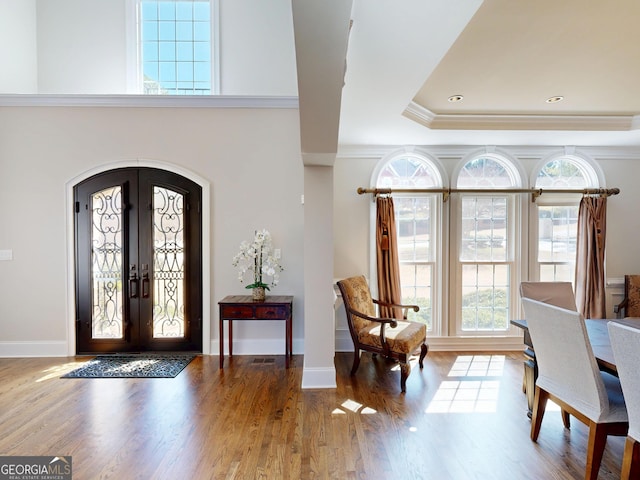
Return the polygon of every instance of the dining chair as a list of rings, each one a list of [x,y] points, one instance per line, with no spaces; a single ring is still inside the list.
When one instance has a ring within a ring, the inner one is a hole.
[[[589,430],[585,475],[585,479],[593,480],[597,478],[603,453],[608,435],[626,436],[629,426],[627,413],[619,379],[611,374],[600,371],[591,347],[583,317],[577,312],[523,297],[522,301],[530,334],[535,347],[539,373],[536,383],[530,437],[535,443],[539,435],[547,401],[549,399],[561,407],[565,427],[569,428],[568,415],[573,416],[588,426]]]
[[[627,408],[629,420],[629,428],[625,445],[621,476],[623,480],[640,478],[640,377],[637,370],[640,365],[640,330],[620,323],[608,322],[608,329],[612,348]]]
[[[520,292],[521,298],[528,298],[546,303],[570,310],[577,311],[574,292],[571,282],[547,282],[521,282],[520,287]],[[523,392],[527,394],[529,411],[532,411],[533,405],[533,393],[535,381],[537,377],[537,366],[535,362],[535,352],[533,348],[527,352],[534,362],[529,361],[525,362],[525,366],[523,378]],[[568,422],[568,416],[563,415],[563,419]],[[525,343],[527,343],[527,332],[525,332]],[[569,423],[564,426],[569,428]]]
[[[410,358],[415,351],[420,349],[419,365],[423,369],[423,361],[428,351],[428,347],[426,343],[426,324],[419,322],[407,321],[407,313],[409,308],[419,312],[419,307],[415,305],[402,305],[392,304],[373,299],[367,282],[364,276],[357,276],[337,281],[344,302],[348,325],[354,346],[354,358],[351,375],[355,375],[360,363],[360,357],[361,351],[366,351],[396,360],[400,363],[401,377],[401,391],[406,392],[406,381],[411,371]],[[376,310],[376,305],[394,306],[403,309],[403,320],[378,317]]]
[[[575,311],[577,310],[574,292],[571,282],[521,282],[520,287],[520,293],[522,298],[528,298],[553,305],[566,309]]]

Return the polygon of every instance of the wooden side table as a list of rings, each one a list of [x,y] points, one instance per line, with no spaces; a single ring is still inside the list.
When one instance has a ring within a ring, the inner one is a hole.
[[[218,302],[220,314],[219,329],[220,353],[220,370],[224,365],[224,320],[229,321],[229,357],[232,357],[233,339],[233,320],[285,320],[285,346],[286,368],[289,368],[289,362],[292,355],[292,296],[267,296],[264,301],[254,301],[252,295],[230,295]]]

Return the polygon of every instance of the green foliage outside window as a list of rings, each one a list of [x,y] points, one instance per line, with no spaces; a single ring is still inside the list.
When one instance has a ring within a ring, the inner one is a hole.
[[[464,295],[462,299],[462,325],[464,330],[506,330],[508,326],[508,299],[506,289],[484,289],[476,292]]]

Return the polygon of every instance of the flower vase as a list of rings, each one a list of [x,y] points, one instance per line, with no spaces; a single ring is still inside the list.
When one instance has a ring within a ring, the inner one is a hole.
[[[253,300],[256,301],[264,301],[266,297],[265,292],[265,288],[263,287],[256,287],[252,289],[253,295]]]

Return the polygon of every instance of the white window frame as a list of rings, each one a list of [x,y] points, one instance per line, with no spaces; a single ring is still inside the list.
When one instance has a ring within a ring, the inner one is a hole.
[[[444,320],[447,316],[448,304],[442,300],[448,298],[445,275],[447,264],[448,253],[446,247],[448,243],[448,204],[444,204],[442,194],[430,193],[409,193],[407,194],[394,194],[394,198],[404,197],[406,198],[431,197],[431,221],[432,231],[437,231],[439,235],[432,237],[432,247],[434,258],[432,272],[432,330],[429,331],[429,335],[440,336],[447,330]],[[377,185],[379,176],[389,163],[401,157],[412,157],[429,165],[439,176],[439,185],[432,188],[444,188],[447,184],[447,177],[444,169],[440,162],[427,153],[418,149],[408,147],[390,153],[378,162],[371,176],[371,185]],[[369,269],[370,287],[373,295],[378,298],[377,283],[376,246],[376,204],[373,200],[370,210],[370,265]]]
[[[522,333],[508,322],[505,331],[462,330],[462,267],[466,264],[509,264],[508,319],[516,318],[515,312],[519,312],[519,296],[518,289],[527,257],[523,254],[528,246],[523,241],[522,226],[528,224],[522,220],[526,217],[525,201],[529,198],[529,194],[515,193],[492,193],[491,188],[487,188],[485,192],[481,191],[476,193],[459,193],[451,196],[451,231],[452,245],[449,262],[450,282],[449,328],[449,336],[454,336],[459,338],[470,337],[499,337],[516,336]],[[468,262],[460,260],[460,253],[462,246],[462,199],[466,196],[506,197],[507,201],[507,238],[505,239],[507,251],[507,258],[505,262]],[[522,188],[522,183],[526,177],[520,165],[506,153],[481,151],[473,153],[463,158],[459,163],[452,176],[452,185],[458,185],[458,179],[463,168],[468,162],[481,157],[494,159],[504,165],[512,181],[512,185],[504,188]]]
[[[516,318],[513,312],[517,312],[519,307],[519,299],[518,286],[522,277],[522,237],[521,230],[523,211],[523,194],[513,193],[493,193],[489,190],[486,192],[452,195],[451,200],[451,209],[453,213],[451,238],[455,240],[450,256],[451,293],[449,310],[451,321],[449,327],[449,335],[459,337],[473,337],[486,336],[490,337],[511,336],[521,333],[509,323],[504,331],[462,330],[462,303],[463,299],[462,286],[462,270],[464,265],[505,265],[509,266],[508,319]],[[505,261],[466,261],[460,260],[460,252],[462,248],[462,201],[466,197],[506,198],[507,204],[507,234],[505,239],[507,252],[507,257]]]
[[[127,53],[126,57],[127,67],[127,94],[144,95],[142,78],[141,51],[141,44],[139,23],[140,21],[140,4],[142,0],[125,0],[126,10],[125,14],[126,22],[126,45]],[[220,17],[219,0],[209,0],[211,16],[210,22],[211,30],[211,95],[220,95]]]
[[[529,241],[530,245],[529,252],[529,281],[540,281],[540,268],[541,264],[538,260],[539,256],[539,206],[578,206],[583,194],[579,192],[575,194],[552,194],[546,193],[536,198],[536,202],[530,202],[529,212]],[[533,188],[541,188],[536,186],[538,175],[547,164],[558,159],[567,159],[577,163],[579,168],[582,172],[587,184],[583,188],[605,188],[604,174],[601,167],[592,159],[583,153],[572,150],[556,152],[540,160],[531,171],[530,182]],[[570,282],[575,282],[575,273]],[[559,187],[545,187],[549,188],[561,188]]]

